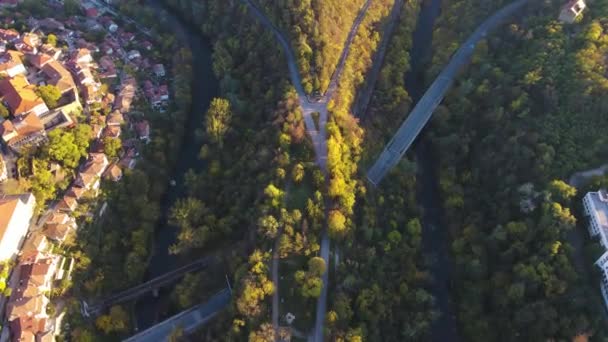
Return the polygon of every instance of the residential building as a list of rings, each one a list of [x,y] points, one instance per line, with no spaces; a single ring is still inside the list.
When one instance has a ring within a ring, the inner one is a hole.
[[[559,20],[566,23],[571,24],[575,21],[578,16],[583,12],[586,7],[586,4],[584,0],[570,0],[563,6],[560,12],[559,16]]]
[[[77,99],[76,84],[75,86],[74,80],[70,72],[59,62],[55,60],[51,60],[43,66],[42,71],[45,74],[49,81],[48,83],[53,85],[57,87],[62,94],[62,95],[69,94],[73,99]]]
[[[20,36],[19,32],[13,29],[4,29],[0,28],[0,40],[11,43],[15,42]]]
[[[41,44],[41,41],[37,34],[31,33],[24,33],[15,43],[15,47],[21,52],[29,54],[35,54],[38,52],[38,48]]]
[[[35,202],[35,197],[31,194],[13,195],[4,195],[0,197],[0,260],[6,260],[11,259],[18,253],[19,248],[25,237],[29,229],[31,220],[34,214]]]
[[[30,84],[25,76],[21,75],[16,75],[15,77],[3,79],[0,83],[0,94],[3,101],[11,111],[14,116],[22,116],[30,113],[34,113],[39,116],[49,111],[49,110],[42,98],[35,92],[35,86]]]
[[[90,153],[87,161],[76,179],[75,184],[79,187],[89,190],[95,190],[99,189],[100,183],[100,179],[109,164],[107,157],[102,153]]]
[[[108,167],[108,168],[103,175],[105,179],[108,179],[112,181],[117,182],[121,179],[123,174],[121,169],[117,164],[113,164]]]
[[[6,145],[17,152],[18,152],[25,146],[34,146],[38,145],[46,139],[46,136],[44,124],[36,114],[32,113],[18,117],[11,121],[5,120],[0,126],[0,134]]]
[[[165,69],[163,64],[155,64],[153,67],[153,71],[156,76],[159,77],[164,77],[166,73],[165,70]]]
[[[26,74],[27,71],[22,61],[23,54],[17,51],[9,50],[3,54],[0,58],[0,76],[6,76],[10,78],[14,77],[20,74]]]
[[[64,242],[69,233],[77,229],[76,220],[65,212],[55,211],[49,218],[45,223],[44,229],[43,233],[50,239],[61,243]]]
[[[596,192],[588,192],[583,199],[583,207],[585,215],[588,217],[588,228],[590,236],[598,239],[604,250],[603,255],[594,264],[601,269],[602,277],[601,276],[600,287],[605,304],[608,309],[608,192],[602,188]]]

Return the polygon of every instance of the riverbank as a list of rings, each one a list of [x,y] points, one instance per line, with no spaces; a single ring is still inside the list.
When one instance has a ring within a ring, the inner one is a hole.
[[[414,147],[417,164],[417,198],[423,211],[421,223],[423,227],[423,253],[429,261],[432,283],[430,290],[435,299],[435,306],[441,315],[432,323],[431,333],[432,341],[460,341],[456,320],[450,297],[451,268],[449,235],[445,223],[445,216],[442,208],[438,180],[439,179],[437,157],[433,152],[432,142],[428,139],[424,130]],[[417,26],[414,34],[411,55],[411,70],[406,76],[406,89],[416,104],[425,92],[425,82],[424,75],[431,56],[431,44],[435,20],[439,16],[441,8],[441,0],[430,0],[422,4]]]
[[[179,260],[177,256],[169,254],[169,247],[176,242],[177,228],[170,226],[168,222],[170,209],[176,200],[186,196],[186,189],[184,183],[184,175],[188,170],[201,171],[205,165],[198,157],[202,144],[197,137],[196,130],[203,128],[204,122],[203,114],[209,106],[211,100],[218,92],[218,83],[213,73],[212,66],[212,48],[209,40],[203,37],[190,25],[185,24],[182,20],[159,0],[148,0],[147,5],[155,11],[160,19],[170,27],[182,44],[188,47],[192,54],[192,60],[197,62],[192,64],[193,82],[191,86],[192,92],[192,104],[185,131],[178,160],[171,174],[170,180],[175,182],[175,186],[169,186],[161,202],[161,214],[155,233],[154,247],[144,281],[160,275],[177,267]],[[137,323],[137,329],[142,330],[154,324],[159,318],[159,310],[168,305],[164,299],[170,290],[165,289],[159,292],[159,297],[146,296],[141,299],[136,303]]]

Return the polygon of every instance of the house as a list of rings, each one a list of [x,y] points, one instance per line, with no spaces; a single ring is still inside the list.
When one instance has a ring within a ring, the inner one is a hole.
[[[41,69],[53,59],[52,57],[44,53],[40,53],[33,55],[31,54],[27,56],[27,60],[29,61],[31,65],[38,69]]]
[[[78,49],[73,57],[74,61],[78,64],[87,64],[93,62],[93,58],[92,57],[89,49],[85,48],[81,48],[79,49]]]
[[[19,278],[16,288],[13,289],[7,309],[7,317],[10,322],[9,327],[13,341],[52,341],[53,336],[51,327],[48,323],[49,317],[46,311],[49,300],[45,294],[51,290],[53,281],[58,268],[59,257],[38,252],[32,252],[22,257],[17,272]]]
[[[111,126],[120,126],[125,123],[123,114],[119,111],[118,110],[114,110],[107,118],[106,123],[106,125]]]
[[[56,60],[58,60],[62,53],[62,50],[53,46],[49,44],[43,44],[40,48],[40,52],[41,52],[48,55],[52,58]]]
[[[134,148],[130,148],[120,160],[118,164],[120,167],[125,168],[132,169],[136,166],[138,154],[137,150]]]
[[[134,128],[137,135],[139,139],[146,142],[146,143],[149,142],[150,138],[150,126],[148,121],[147,120],[143,120],[134,124]]]
[[[561,9],[559,16],[559,20],[566,23],[571,24],[575,21],[578,16],[583,12],[586,7],[586,4],[584,0],[569,0]]]
[[[23,116],[29,113],[34,113],[39,116],[49,111],[49,110],[42,98],[36,93],[34,85],[30,85],[26,77],[22,75],[16,75],[15,77],[3,79],[0,83],[0,95],[3,101],[11,111],[14,116]]]
[[[7,42],[12,43],[16,42],[19,38],[20,36],[19,32],[13,29],[4,29],[0,28],[0,40]]]
[[[78,205],[78,201],[82,198],[87,191],[86,189],[76,186],[72,185],[61,200],[58,203],[55,208],[56,210],[64,212],[72,212],[76,209]]]
[[[26,238],[25,242],[21,250],[22,254],[30,251],[34,251],[41,252],[45,251],[48,245],[48,241],[45,236],[37,232],[35,232]]]
[[[36,318],[28,316],[21,316],[9,322],[9,328],[12,341],[26,342],[41,342],[54,341],[46,336],[53,331],[47,330],[47,317],[40,318]]]
[[[127,57],[129,60],[138,59],[136,58],[141,58],[141,55],[139,51],[135,50],[132,50],[127,53]]]
[[[76,186],[89,190],[95,190],[99,189],[100,179],[109,164],[107,157],[102,153],[90,153],[88,159],[78,176],[75,182]]]
[[[86,16],[90,18],[94,18],[99,16],[99,13],[97,9],[93,3],[89,2],[83,2],[81,6],[82,6],[83,10],[84,11]]]
[[[166,73],[165,74],[165,69],[163,64],[155,64],[153,67],[153,71],[156,76],[159,77],[164,77]]]
[[[113,164],[109,166],[107,170],[104,173],[103,177],[112,181],[117,182],[121,179],[123,174],[121,169],[117,164],[113,163]]]
[[[68,94],[77,99],[76,85],[75,84],[71,74],[61,63],[55,60],[52,60],[43,66],[42,71],[48,79],[48,83],[53,85],[58,88],[62,95]]]
[[[117,138],[119,138],[121,134],[121,130],[122,131],[120,126],[113,125],[111,126],[106,126],[103,131],[102,133],[102,137]]]
[[[38,48],[41,44],[41,40],[40,40],[39,36],[33,33],[25,33],[15,42],[15,46],[20,52],[30,54],[34,54],[38,53]]]
[[[6,76],[10,78],[20,74],[26,74],[27,71],[22,61],[23,54],[17,51],[9,50],[3,54],[0,58],[0,76]]]
[[[46,139],[45,126],[36,114],[31,113],[24,116],[17,117],[11,121],[6,120],[0,124],[0,134],[3,140],[9,147],[18,153],[23,146],[34,146],[39,144]]]
[[[114,107],[115,110],[119,110],[122,113],[129,113],[131,105],[135,96],[136,86],[136,81],[133,77],[128,79],[124,80],[121,86],[121,90],[115,100]]]
[[[65,241],[69,233],[77,229],[77,227],[75,219],[64,212],[56,211],[49,218],[45,223],[44,229],[43,231],[44,235],[50,239],[61,243]]]
[[[19,195],[2,195],[0,198],[0,260],[10,260],[18,253],[20,245],[29,230],[31,220],[34,214],[35,202],[34,196],[31,193]]]

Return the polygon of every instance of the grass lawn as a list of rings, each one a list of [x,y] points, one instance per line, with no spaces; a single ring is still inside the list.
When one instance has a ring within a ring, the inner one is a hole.
[[[308,333],[312,328],[314,324],[316,299],[312,298],[306,299],[299,294],[299,289],[293,278],[293,274],[299,269],[303,268],[307,259],[298,257],[284,260],[280,262],[279,294],[282,301],[279,304],[280,308],[281,322],[289,311],[296,316],[292,326],[304,333]],[[283,321],[281,324],[287,325]]]

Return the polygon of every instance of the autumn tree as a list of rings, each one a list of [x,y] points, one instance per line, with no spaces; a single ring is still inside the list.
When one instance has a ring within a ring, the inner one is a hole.
[[[212,140],[219,145],[220,149],[223,145],[223,139],[230,126],[230,123],[232,119],[232,113],[230,103],[227,99],[215,98],[211,102],[210,107],[206,114],[206,129],[207,133]]]

